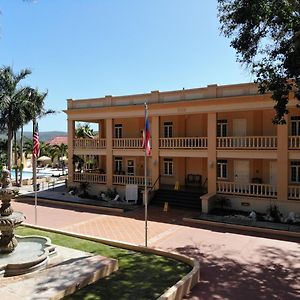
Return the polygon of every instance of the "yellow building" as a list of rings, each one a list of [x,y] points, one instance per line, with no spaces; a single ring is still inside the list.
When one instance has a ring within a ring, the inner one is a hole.
[[[144,103],[148,102],[152,153],[148,160],[148,186],[154,190],[163,189],[170,186],[182,189],[192,186],[201,189],[202,210],[206,212],[211,208],[213,195],[223,195],[230,199],[233,207],[237,209],[263,211],[272,203],[277,204],[282,212],[286,214],[290,211],[300,212],[300,110],[296,108],[297,102],[291,93],[288,109],[287,125],[273,125],[272,120],[274,115],[273,102],[270,94],[260,95],[254,83],[222,86],[210,85],[206,87],[166,92],[152,91],[151,93],[116,97],[110,96],[93,99],[67,100],[68,132],[69,158],[69,171],[69,186],[75,185],[81,182],[89,182],[95,193],[108,187],[115,187],[123,195],[126,184],[144,185],[144,151],[142,147],[142,132],[144,125]],[[98,123],[99,135],[94,139],[76,138],[75,133],[76,122]],[[78,163],[74,157],[83,157],[83,163]]]

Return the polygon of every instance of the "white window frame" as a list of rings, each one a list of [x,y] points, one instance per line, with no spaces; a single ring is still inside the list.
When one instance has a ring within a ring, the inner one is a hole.
[[[226,160],[218,160],[217,163],[217,178],[221,180],[229,179],[228,178],[228,161]]]
[[[167,138],[172,138],[173,136],[173,122],[164,122],[164,137]]]
[[[228,121],[226,120],[218,120],[217,123],[217,137],[224,137],[228,136]]]
[[[291,183],[295,183],[299,184],[300,182],[300,161],[291,161],[290,166],[290,179]]]
[[[291,116],[290,125],[291,135],[294,136],[300,136],[300,116]]]
[[[115,138],[122,138],[123,136],[123,125],[121,124],[115,124],[114,127],[114,134]]]
[[[126,170],[127,172],[126,172],[128,176],[135,176],[135,160],[133,159],[128,159],[127,161],[127,165]],[[130,168],[134,169],[133,170],[132,172],[128,172],[129,167]],[[133,162],[132,166],[131,164],[130,166],[129,162]]]
[[[123,171],[123,161],[122,157],[115,157],[114,160],[114,167],[115,167],[114,171],[117,172]]]
[[[164,163],[163,169],[164,171],[164,176],[173,176],[174,168],[174,164],[173,159],[169,158],[165,158],[163,163]]]

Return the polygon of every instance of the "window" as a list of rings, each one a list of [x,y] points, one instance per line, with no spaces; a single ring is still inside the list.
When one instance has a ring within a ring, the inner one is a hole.
[[[135,175],[135,171],[134,160],[128,160],[127,163],[127,175],[133,176]]]
[[[123,164],[122,157],[115,157],[114,163],[115,169],[115,173],[117,173],[121,172],[123,168]]]
[[[115,124],[114,128],[115,130],[114,134],[115,138],[122,138],[122,124]]]
[[[217,163],[217,178],[220,179],[227,179],[227,175],[228,165],[227,160],[218,160]]]
[[[164,136],[165,138],[169,138],[173,137],[173,122],[164,122]]]
[[[164,159],[164,175],[171,176],[173,175],[173,160],[171,159],[166,159],[168,158]]]
[[[291,161],[291,182],[296,183],[300,183],[300,161]]]
[[[227,131],[228,125],[227,120],[218,120],[217,123],[217,136],[220,137],[226,137],[227,135]]]
[[[300,116],[292,116],[291,119],[291,135],[294,136],[299,136],[300,134]]]

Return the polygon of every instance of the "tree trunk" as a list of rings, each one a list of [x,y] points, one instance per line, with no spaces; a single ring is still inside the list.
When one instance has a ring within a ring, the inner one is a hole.
[[[15,183],[17,187],[18,184],[18,158],[17,145],[17,141],[16,132],[15,130],[13,134],[14,136],[14,158],[15,174]]]
[[[13,153],[12,149],[13,143],[13,132],[11,128],[9,126],[8,128],[7,136],[8,140],[8,145],[7,143],[8,151],[7,155],[8,157],[8,161],[7,166],[9,171],[11,171],[12,167],[12,157]]]
[[[23,170],[24,166],[23,161],[23,125],[21,128],[20,144],[20,146],[21,159],[20,172],[20,177],[19,186],[22,186],[23,174]]]

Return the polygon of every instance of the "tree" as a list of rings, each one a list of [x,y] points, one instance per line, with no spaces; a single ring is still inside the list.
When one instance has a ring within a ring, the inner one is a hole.
[[[248,67],[256,77],[260,93],[272,92],[272,97],[275,102],[275,115],[272,121],[276,124],[285,124],[284,116],[288,113],[287,106],[290,92],[293,92],[295,97],[300,101],[300,0],[218,0],[218,6],[219,18],[221,25],[221,31],[225,37],[231,38],[231,46],[236,50],[237,56],[237,60]]]
[[[79,123],[76,128],[76,129],[75,133],[77,138],[94,138],[94,134],[93,129],[91,129],[88,123],[83,124]]]
[[[20,103],[25,99],[26,95],[26,88],[20,87],[19,86],[20,81],[26,78],[32,72],[27,69],[21,70],[19,74],[14,74],[12,69],[9,67],[4,67],[0,69],[0,130],[7,130],[8,146],[8,169],[11,170],[12,162],[12,142],[14,133],[21,125],[20,112],[19,108],[21,108]]]

